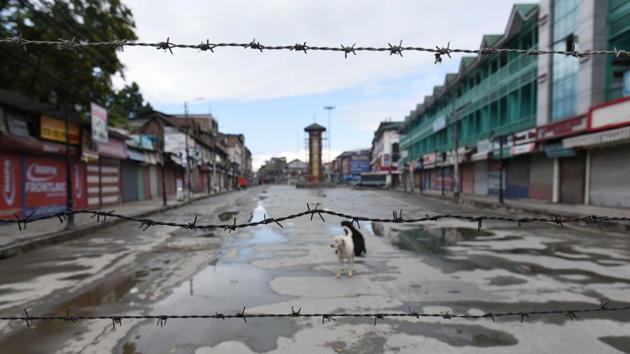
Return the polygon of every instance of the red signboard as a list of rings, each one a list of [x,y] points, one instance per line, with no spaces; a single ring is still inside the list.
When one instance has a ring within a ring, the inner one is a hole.
[[[20,199],[21,195],[19,185],[20,187],[20,168],[19,157],[16,155],[0,153],[0,215],[6,216],[19,212],[20,206]]]
[[[66,201],[66,178],[64,161],[46,158],[28,157],[24,159],[24,184],[25,208],[31,208],[40,206],[63,205]]]
[[[73,163],[72,166],[72,177],[73,199],[73,208],[85,208],[86,206],[87,197],[85,164]]]
[[[582,115],[542,126],[537,127],[536,130],[537,140],[543,140],[561,137],[576,134],[587,129],[587,120],[585,115]]]

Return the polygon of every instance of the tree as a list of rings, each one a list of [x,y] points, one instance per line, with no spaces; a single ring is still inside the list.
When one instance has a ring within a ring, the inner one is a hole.
[[[128,119],[132,119],[139,115],[150,112],[153,109],[149,102],[144,103],[144,99],[136,82],[133,82],[111,96],[108,102],[108,120],[110,125],[120,127],[126,126]]]
[[[112,89],[111,76],[118,73],[123,75],[124,65],[119,61],[115,48],[107,47],[92,47],[73,50],[59,50],[46,46],[25,49],[20,47],[3,47],[0,53],[0,86],[46,102],[51,92],[55,91],[60,103],[76,103],[87,106],[91,101],[105,106],[114,93]],[[0,0],[0,36],[5,37],[19,36],[27,39],[40,40],[77,39],[93,41],[130,40],[137,39],[134,30],[135,26],[131,11],[118,0],[54,0],[50,1],[10,0]]]

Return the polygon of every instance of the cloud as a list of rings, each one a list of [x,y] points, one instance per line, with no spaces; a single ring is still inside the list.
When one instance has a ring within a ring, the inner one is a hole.
[[[322,0],[318,1],[269,0],[251,1],[240,0],[220,1],[178,1],[176,6],[172,1],[153,1],[133,0],[127,2],[135,16],[138,37],[143,41],[161,41],[168,37],[175,43],[199,43],[207,38],[211,41],[248,42],[254,38],[264,44],[290,44],[307,41],[310,45],[378,45],[383,46],[403,40],[403,44],[428,46],[443,45],[450,41],[452,47],[477,48],[484,32],[502,32],[512,3],[502,0],[482,0],[476,1],[454,0],[450,2],[392,0],[385,2],[375,0],[355,1]],[[430,53],[405,52],[403,58],[385,53],[362,52],[344,59],[343,53],[311,52],[306,55],[300,52],[270,51],[259,53],[252,49],[234,48],[217,48],[214,53],[186,49],[174,50],[174,55],[145,47],[132,47],[119,54],[127,67],[126,80],[139,82],[145,96],[152,102],[179,102],[196,97],[249,100],[316,94],[366,84],[367,92],[378,92],[378,87],[369,85],[375,81],[392,79],[408,75],[423,75],[436,70]]]

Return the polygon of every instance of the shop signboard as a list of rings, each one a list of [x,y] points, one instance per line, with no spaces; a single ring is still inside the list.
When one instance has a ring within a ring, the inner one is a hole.
[[[109,139],[108,138],[108,132],[107,128],[108,124],[107,112],[106,109],[94,103],[91,103],[91,120],[92,136],[92,140],[99,143],[107,143]]]
[[[53,141],[65,143],[66,141],[66,125],[65,121],[57,119],[42,115],[40,121],[40,134],[41,138]],[[69,133],[69,143],[75,145],[79,143],[80,134],[78,125],[73,123],[69,123],[68,129]]]
[[[536,127],[536,140],[544,140],[557,138],[570,135],[574,135],[587,129],[587,117],[583,115],[575,117],[542,126]]]
[[[11,215],[19,211],[21,199],[20,187],[20,160],[18,156],[10,154],[0,153],[0,181],[1,185],[0,196],[0,215]]]
[[[66,201],[66,178],[64,161],[60,160],[46,158],[32,157],[26,157],[24,160],[24,189],[25,207],[30,208],[54,205],[63,205]]]

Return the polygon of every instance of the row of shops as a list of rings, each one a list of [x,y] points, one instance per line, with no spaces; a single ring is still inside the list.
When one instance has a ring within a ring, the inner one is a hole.
[[[498,139],[479,141],[476,146],[462,147],[456,152],[432,153],[423,155],[421,160],[410,162],[407,173],[415,190],[439,190],[452,191],[455,187],[454,171],[456,156],[459,162],[460,193],[474,195],[498,195],[502,185],[505,198],[525,198],[558,203],[583,204],[616,207],[630,207],[630,96],[594,107],[585,115],[523,131],[504,138],[502,152]]]
[[[211,193],[229,190],[234,177],[229,168],[225,168],[220,157],[214,159],[220,163],[213,162],[210,155],[195,145],[192,136],[189,148],[191,152],[190,166],[186,166],[186,156],[176,150],[160,150],[160,137],[153,134],[130,134],[126,130],[104,127],[105,132],[98,132],[107,139],[101,142],[94,138],[94,127],[87,126],[77,119],[69,122],[69,153],[66,157],[65,121],[59,118],[59,112],[51,111],[48,107],[5,92],[0,107],[0,217],[15,215],[38,215],[54,213],[65,210],[67,206],[67,177],[66,158],[70,161],[72,204],[75,209],[87,208],[92,209],[111,207],[121,203],[146,200],[167,196],[184,198],[190,182],[192,193]],[[191,172],[189,178],[186,172],[189,168]],[[91,112],[93,116],[99,112]]]

